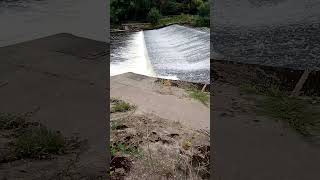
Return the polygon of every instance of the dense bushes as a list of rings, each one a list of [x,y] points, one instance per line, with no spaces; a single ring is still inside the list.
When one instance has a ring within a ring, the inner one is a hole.
[[[155,23],[157,18],[162,15],[166,16],[173,15],[179,15],[182,13],[187,14],[198,15],[198,14],[202,17],[209,17],[210,8],[209,5],[208,0],[149,0],[111,0],[111,24],[119,24],[123,22],[130,21],[144,21],[149,20]],[[210,18],[201,18],[201,22],[204,21]],[[157,12],[151,9],[157,8]],[[152,18],[148,16],[152,16]]]
[[[152,8],[149,12],[147,18],[149,22],[153,25],[157,25],[158,24],[161,17],[161,15],[158,9],[154,8]]]
[[[210,6],[209,2],[204,2],[206,3],[203,3],[199,6],[198,11],[199,17],[196,22],[197,27],[198,26],[201,26],[210,27]]]

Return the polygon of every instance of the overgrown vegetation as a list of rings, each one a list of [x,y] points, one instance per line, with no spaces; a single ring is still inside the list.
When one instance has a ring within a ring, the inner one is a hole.
[[[122,143],[113,143],[110,148],[111,150],[111,155],[114,156],[120,156],[129,155],[140,158],[141,157],[143,156],[143,151],[140,149],[131,145],[127,145]]]
[[[20,114],[12,113],[0,113],[0,128],[1,132],[0,134],[4,139],[0,142],[0,146],[6,148],[0,149],[0,162],[7,162],[14,161],[20,159],[40,159],[49,158],[53,155],[64,154],[67,144],[67,140],[63,137],[61,133],[47,129],[45,126],[41,125],[41,123],[32,121],[29,113]],[[9,143],[5,143],[8,141]],[[10,136],[7,135],[10,134]]]
[[[209,22],[210,6],[208,0],[160,0],[162,1],[154,0],[111,0],[111,24],[120,24],[124,22],[133,21],[146,21],[150,22],[155,25],[158,25],[159,21],[156,20],[163,16],[167,17],[174,16],[184,14],[192,15],[196,15],[194,20],[192,24],[200,26],[209,26]]]
[[[270,96],[264,100],[259,103],[260,111],[265,114],[272,117],[283,120],[288,123],[291,127],[304,136],[311,136],[313,133],[313,131],[320,127],[320,123],[319,119],[320,117],[320,113],[316,111],[311,107],[309,102],[305,100],[299,98],[295,98],[287,96]]]
[[[158,9],[154,8],[152,8],[149,12],[147,17],[149,22],[153,25],[155,25],[159,24],[159,20],[160,22],[161,15]]]
[[[264,96],[262,99],[258,101],[258,112],[264,115],[277,119],[281,120],[285,122],[299,133],[304,136],[311,136],[319,133],[320,127],[320,114],[319,107],[311,104],[310,101],[301,97],[290,97],[287,92],[282,91],[279,87],[274,85],[266,89],[256,86],[248,84],[241,86],[241,91],[251,94],[256,94]]]

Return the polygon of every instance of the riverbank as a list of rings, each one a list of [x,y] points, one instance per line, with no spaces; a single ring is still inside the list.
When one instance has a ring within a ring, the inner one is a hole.
[[[259,179],[263,180],[276,179],[289,179],[293,180],[306,179],[314,180],[318,179],[318,163],[320,159],[319,142],[320,133],[319,130],[320,125],[318,120],[320,113],[320,99],[311,95],[307,96],[303,93],[297,97],[290,97],[290,94],[294,88],[295,84],[301,76],[301,72],[273,67],[267,67],[256,65],[231,62],[217,61],[212,61],[212,67],[214,67],[212,74],[215,78],[212,88],[212,113],[214,120],[214,125],[211,130],[214,131],[215,144],[215,172],[214,176],[218,179],[230,180],[237,179],[241,180],[252,179]],[[278,77],[281,80],[293,80],[292,84],[285,86],[285,84],[277,84]],[[306,86],[317,88],[316,82],[312,84],[315,86]]]
[[[209,162],[210,156],[210,115],[209,86],[205,87],[200,84],[196,84],[180,81],[176,81],[154,78],[131,73],[124,74],[111,77],[110,88],[111,106],[110,104],[111,118],[111,150],[112,155],[110,175],[114,178],[142,178],[146,179],[165,178],[177,178],[208,179],[210,174],[210,166]]]
[[[151,23],[139,22],[132,22],[124,23],[120,25],[111,25],[111,32],[134,32],[146,30],[151,30],[163,28],[172,25],[180,25],[190,27],[205,27],[209,28],[208,26],[200,22],[200,18],[201,19],[198,15],[192,15],[182,14],[180,15],[170,16],[164,17],[160,19],[158,24],[156,25],[152,25]]]

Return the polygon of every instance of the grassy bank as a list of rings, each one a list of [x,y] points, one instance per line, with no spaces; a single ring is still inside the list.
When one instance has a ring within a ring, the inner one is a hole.
[[[197,15],[181,14],[182,15],[164,17],[160,19],[159,24],[154,26],[154,28],[164,27],[169,25],[176,24],[184,25],[188,25],[196,27],[210,27],[209,20],[207,22],[204,18]]]
[[[145,22],[140,22],[141,23],[146,23],[144,24],[139,24],[139,22],[127,22],[124,24],[135,24],[135,27],[131,30],[135,31],[136,30],[149,30],[156,29],[168,26],[175,24],[181,25],[185,25],[193,27],[210,27],[210,24],[209,19],[196,15],[184,14],[180,14],[182,15],[169,16],[165,16],[161,18],[157,24],[152,25]],[[111,24],[111,29],[113,29],[118,30],[123,28],[122,25],[116,24]]]
[[[291,97],[288,92],[281,91],[278,86],[272,86],[267,89],[263,89],[253,85],[247,84],[240,87],[240,89],[243,93],[250,94],[260,95],[261,97],[257,102],[257,113],[267,116],[274,119],[283,121],[300,134],[307,137],[312,136],[318,136],[320,131],[320,120],[319,122],[320,114],[320,103],[319,99],[308,97]]]

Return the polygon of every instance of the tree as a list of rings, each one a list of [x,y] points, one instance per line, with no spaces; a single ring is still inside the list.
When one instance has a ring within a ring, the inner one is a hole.
[[[152,8],[149,12],[147,17],[149,22],[154,25],[157,25],[158,24],[161,17],[161,14],[157,8]]]

